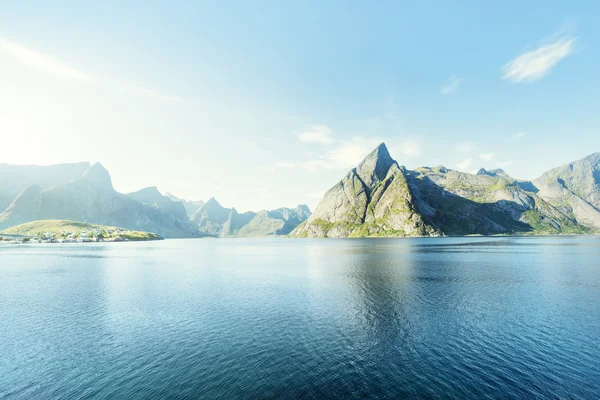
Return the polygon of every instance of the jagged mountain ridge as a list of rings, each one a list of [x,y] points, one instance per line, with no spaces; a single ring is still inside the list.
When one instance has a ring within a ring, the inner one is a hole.
[[[438,229],[423,218],[416,210],[412,193],[409,188],[404,171],[391,157],[386,146],[382,143],[365,158],[357,167],[353,169],[339,182],[327,192],[311,217],[292,232],[292,236],[305,237],[351,237],[374,236],[432,236],[442,234]]]
[[[532,182],[538,191],[537,194],[566,214],[572,214],[578,223],[600,229],[600,153],[594,153],[580,160],[550,170]]]
[[[90,162],[80,162],[78,163],[70,163],[45,166],[29,165],[13,165],[0,163],[0,197],[0,212],[4,210],[20,193],[28,187],[33,185],[37,185],[42,189],[44,189],[71,181],[81,176],[90,166]]]
[[[99,163],[94,163],[80,177],[71,181],[45,189],[39,185],[30,186],[21,192],[17,197],[0,215],[0,228],[5,228],[27,222],[38,220],[60,219],[123,227],[128,229],[153,232],[165,237],[195,237],[197,233],[190,224],[185,213],[178,214],[158,205],[145,204],[130,197],[114,190],[109,172]]]
[[[573,210],[559,207],[531,182],[517,180],[509,176],[502,170],[481,170],[475,175],[446,169],[442,166],[433,168],[427,167],[409,171],[392,159],[383,142],[340,181],[327,192],[311,217],[292,232],[294,237],[339,237],[459,235],[588,233],[598,227],[588,221],[580,221]],[[592,205],[596,199],[598,181],[589,181],[589,172],[576,175],[580,178],[570,181],[585,182],[585,202]]]
[[[204,205],[204,202],[200,200],[198,201],[189,201],[178,197],[168,192],[164,195],[173,201],[182,203],[188,216],[191,216]]]
[[[199,232],[209,236],[220,237],[261,237],[287,235],[302,222],[310,216],[310,211],[306,205],[300,205],[293,209],[281,208],[274,210],[264,210],[257,212],[251,211],[240,213],[234,208],[224,208],[216,199],[211,198],[189,218]]]

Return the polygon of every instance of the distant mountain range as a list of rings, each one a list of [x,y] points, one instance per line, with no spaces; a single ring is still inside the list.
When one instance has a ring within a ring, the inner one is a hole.
[[[267,211],[238,213],[235,208],[224,208],[212,197],[196,211],[190,218],[195,227],[200,231],[207,235],[219,237],[243,237],[264,236],[287,235],[302,222],[309,218],[311,213],[307,205],[300,205],[293,209],[283,208]]]
[[[327,192],[310,218],[296,228],[290,235],[297,237],[341,237],[410,236],[520,234],[551,234],[592,233],[600,231],[600,153],[593,154],[583,159],[552,170],[533,181],[520,181],[509,176],[502,170],[481,170],[475,175],[451,170],[444,167],[424,167],[411,171],[398,164],[390,155],[383,142],[340,181]]]
[[[224,208],[214,197],[206,201],[186,201],[168,193],[164,195],[155,187],[148,187],[132,193],[122,194],[113,189],[110,173],[100,164],[79,163],[48,166],[21,166],[0,164],[0,230],[36,220],[67,220],[120,227],[132,230],[152,232],[167,238],[190,237],[256,237],[289,235],[293,237],[353,237],[530,234],[583,234],[600,232],[600,152],[583,159],[554,169],[531,181],[514,179],[501,169],[489,170],[481,169],[475,174],[453,171],[442,166],[407,169],[396,162],[382,143],[326,193],[313,214],[305,205],[289,208],[240,213],[234,208]]]
[[[0,164],[0,207],[0,230],[36,220],[68,220],[121,227],[132,230],[153,232],[167,238],[199,237],[208,236],[222,237],[235,236],[263,236],[286,235],[311,215],[307,206],[299,206],[295,209],[282,208],[275,210],[238,214],[236,210],[223,208],[214,198],[205,204],[201,201],[185,201],[170,194],[162,195],[156,187],[149,187],[127,194],[118,193],[113,187],[110,173],[100,164],[79,163],[48,166],[21,166]]]

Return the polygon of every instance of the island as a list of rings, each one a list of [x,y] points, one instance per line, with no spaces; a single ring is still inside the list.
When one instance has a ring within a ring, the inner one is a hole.
[[[11,227],[0,232],[0,242],[17,243],[73,243],[106,242],[145,241],[160,240],[164,238],[155,233],[131,230],[119,227],[107,226],[67,220],[38,220]]]

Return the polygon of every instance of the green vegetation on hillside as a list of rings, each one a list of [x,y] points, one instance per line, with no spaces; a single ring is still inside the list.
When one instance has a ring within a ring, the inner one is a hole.
[[[138,231],[133,231],[121,228],[66,220],[39,220],[11,227],[0,232],[0,234],[28,236],[48,240],[62,240],[67,241],[71,240],[108,241],[117,241],[121,240],[134,241],[163,240],[160,235],[154,233]]]

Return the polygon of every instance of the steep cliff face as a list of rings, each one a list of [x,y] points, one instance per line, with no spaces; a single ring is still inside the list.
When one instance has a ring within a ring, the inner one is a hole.
[[[158,223],[161,225],[171,227],[184,232],[189,232],[195,236],[197,232],[193,227],[188,216],[183,203],[178,201],[173,201],[168,197],[160,193],[157,187],[153,186],[139,190],[139,191],[127,194],[128,197],[143,204],[146,208],[156,211],[156,215],[159,219]]]
[[[414,194],[419,212],[448,235],[534,233],[582,233],[586,229],[579,227],[574,219],[549,204],[533,192],[529,192],[523,189],[521,183],[503,173],[479,173],[475,175],[449,170],[442,167],[436,168],[420,168],[409,173],[410,188]]]
[[[225,208],[215,199],[211,198],[189,218],[196,229],[206,235],[216,237],[221,236],[224,224],[226,224],[230,217],[231,209]]]
[[[407,183],[404,168],[399,166],[391,157],[383,142],[365,158],[357,167],[353,169],[339,182],[327,192],[311,217],[292,232],[292,236],[301,237],[350,237],[373,236],[427,236],[439,234],[439,230],[425,220],[416,210],[413,197]]]
[[[171,200],[175,202],[181,202],[183,205],[188,216],[189,218],[204,205],[204,202],[200,200],[196,201],[190,201],[182,199],[170,193],[166,193],[165,196],[169,198]]]
[[[545,173],[539,178],[533,181],[533,184],[538,191],[539,196],[567,215],[572,215],[578,223],[595,229],[600,229],[600,153],[595,153],[585,158],[551,170]]]
[[[409,171],[398,165],[391,157],[382,143],[339,182],[327,192],[312,216],[291,233],[296,237],[342,237],[459,235],[589,233],[591,228],[578,222],[572,210],[562,209],[543,198],[532,182],[517,181],[501,170],[488,171],[481,169],[476,175],[449,170],[443,167],[425,168]],[[591,183],[587,178],[584,193],[591,203],[596,192],[589,190]],[[583,176],[588,177],[593,174],[586,172]]]
[[[31,221],[53,219],[78,221],[104,225],[117,226],[133,230],[153,232],[165,237],[191,237],[196,235],[184,212],[182,217],[181,213],[173,213],[173,209],[167,209],[156,204],[146,204],[115,191],[108,171],[101,164],[97,163],[88,168],[81,177],[64,184],[42,190],[37,186],[31,187],[22,192],[0,216],[0,229]]]

